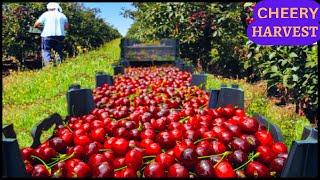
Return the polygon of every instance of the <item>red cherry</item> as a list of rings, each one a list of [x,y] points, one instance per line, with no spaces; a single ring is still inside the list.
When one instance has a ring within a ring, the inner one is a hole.
[[[47,147],[43,149],[42,154],[43,160],[46,162],[50,161],[51,159],[57,157],[58,153],[57,151],[50,147]]]
[[[67,171],[65,164],[66,164],[65,161],[60,161],[62,162],[58,162],[53,168],[53,172],[54,172],[52,176],[53,177],[57,178],[64,177],[66,175]]]
[[[155,142],[151,139],[143,139],[140,143],[140,147],[145,148],[151,144]]]
[[[70,154],[74,153],[74,157],[76,158],[80,158],[80,159],[86,156],[85,155],[86,152],[84,147],[79,145],[77,145],[73,147],[68,147],[67,150],[67,155],[72,155]]]
[[[226,117],[230,117],[234,115],[235,111],[233,107],[234,106],[229,105],[227,107],[226,105],[223,109],[223,115]]]
[[[27,174],[30,175],[32,174],[34,168],[31,163],[30,161],[26,160],[24,160],[24,163]]]
[[[247,134],[252,134],[256,132],[258,129],[259,125],[257,121],[257,120],[254,119],[249,117],[244,117],[240,122],[240,124],[239,124],[241,128],[243,131],[244,132],[249,133]]]
[[[158,154],[155,159],[155,162],[160,162],[158,163],[162,164],[165,169],[170,168],[168,167],[175,163],[175,159],[174,156],[164,153],[160,153],[162,154]]]
[[[156,143],[151,143],[153,144],[148,144],[145,149],[144,153],[146,154],[144,155],[156,155],[161,153],[161,149],[160,145]]]
[[[185,149],[188,147],[186,144],[180,143],[176,145],[173,149],[175,158],[177,158],[179,161],[180,159],[181,154],[184,150]]]
[[[214,154],[220,154],[226,151],[226,147],[225,146],[222,142],[214,140],[214,141],[211,142],[211,147]]]
[[[260,144],[256,137],[253,135],[242,135],[241,138],[242,139],[247,141],[250,147],[250,151],[254,151],[259,145]]]
[[[142,152],[136,149],[131,149],[133,150],[128,151],[126,155],[125,156],[125,163],[128,168],[135,170],[139,170],[143,164],[143,157]]]
[[[256,161],[254,161],[250,162],[246,167],[246,170],[245,171],[247,176],[250,177],[269,177],[269,169],[264,165],[263,164]]]
[[[218,134],[219,140],[220,140],[224,143],[226,144],[230,142],[231,140],[232,142],[233,137],[234,137],[232,133],[228,130],[226,130],[222,131],[222,132]]]
[[[233,178],[237,177],[237,176],[234,170],[231,165],[228,161],[222,160],[219,164],[214,167],[214,172],[216,176],[216,177],[221,178]]]
[[[256,132],[255,135],[257,139],[261,145],[272,145],[273,141],[273,140],[272,136],[270,132],[265,130],[260,130]]]
[[[142,139],[150,139],[154,140],[156,135],[154,131],[155,130],[147,129],[143,131],[140,133],[141,140]]]
[[[124,178],[124,176],[123,171],[118,171],[114,172],[114,178]]]
[[[94,129],[93,129],[90,134],[90,136],[93,141],[104,142],[106,138],[105,137],[106,132],[105,131],[102,127]]]
[[[82,162],[78,162],[73,169],[71,173],[72,175],[72,177],[80,178],[89,177],[91,175],[91,171],[89,166],[85,163],[81,161]],[[68,173],[68,171],[67,172],[67,176],[68,178],[68,174],[69,174],[69,178],[70,176],[70,172]]]
[[[103,145],[98,142],[95,141],[90,143],[86,146],[85,147],[85,153],[87,156],[91,156],[91,155],[99,152],[99,150],[103,148]]]
[[[243,170],[237,170],[236,173],[237,174],[237,178],[246,178],[245,171]]]
[[[286,161],[284,158],[276,158],[272,160],[270,164],[270,169],[271,173],[273,171],[275,171],[277,176],[280,176]]]
[[[187,139],[191,139],[189,140],[193,141],[197,140],[200,136],[196,131],[192,130],[188,130],[184,132],[184,138]]]
[[[42,149],[49,147],[50,147],[48,139],[47,141],[40,145],[38,148],[44,148]]]
[[[70,171],[74,168],[77,163],[78,163],[82,161],[76,158],[71,158],[73,159],[70,159],[65,162],[65,166],[68,171],[70,170]]]
[[[286,146],[283,142],[276,142],[274,143],[273,143],[271,147],[272,151],[276,153],[277,154],[284,153],[288,153],[288,150]]]
[[[112,163],[113,159],[114,161],[115,156],[113,152],[111,151],[104,151],[102,154],[104,155],[109,163]]]
[[[168,132],[164,131],[165,132],[160,132],[156,137],[156,142],[160,144],[159,145],[163,148],[167,148],[165,149],[171,148],[175,146],[175,139],[173,135]]]
[[[197,175],[197,176],[202,177],[214,177],[214,173],[213,164],[212,165],[211,161],[207,160],[202,160],[198,162],[195,167],[195,171]]]
[[[80,135],[82,136],[75,136],[74,139],[74,143],[75,145],[79,145],[84,146],[90,143],[90,141],[89,137],[85,135]]]
[[[27,148],[24,148],[20,150],[21,154],[23,160],[31,160],[31,155],[35,155],[35,150],[34,149],[30,147],[25,147]]]
[[[188,169],[187,169],[183,166],[180,164],[176,163],[172,165],[169,168],[168,173],[168,177],[172,177],[185,178],[189,178],[189,173]]]
[[[137,175],[136,170],[132,169],[127,167],[128,168],[126,168],[122,171],[123,175],[123,178],[137,178]]]
[[[61,135],[61,139],[65,142],[66,146],[72,145],[74,137],[73,138],[73,133],[69,132],[68,132],[66,133],[65,133]]]
[[[112,141],[111,148],[115,154],[120,155],[124,155],[129,149],[129,143],[126,139],[122,138],[117,138],[113,143]]]
[[[259,161],[269,164],[272,160],[273,159],[274,159],[276,155],[269,146],[259,146],[256,151],[260,153],[259,158],[258,156]]]
[[[112,166],[109,162],[105,161],[103,162],[98,165],[93,167],[92,170],[92,177],[97,178],[109,178],[113,177],[114,170]]]
[[[238,167],[245,163],[246,162],[248,158],[247,153],[246,153],[241,150],[236,150],[232,152],[228,158],[229,158],[229,162],[230,160],[231,162],[234,167]]]
[[[238,108],[236,109],[235,110],[234,114],[235,112],[235,116],[242,117],[246,116],[245,115],[245,113],[243,109]]]
[[[216,132],[215,132],[211,130],[210,131],[204,132],[201,136],[201,138],[215,138],[216,137],[217,139],[218,135]]]
[[[174,137],[176,141],[180,141],[182,139],[183,135],[183,134],[182,130],[178,129],[174,129],[169,132],[173,137]]]
[[[49,177],[50,175],[50,173],[49,172],[43,164],[38,164],[34,166],[32,173],[32,177]]]
[[[64,153],[66,149],[67,145],[66,147],[66,144],[62,138],[58,137],[53,137],[53,138],[49,140],[49,143],[50,147],[54,148],[57,152]]]
[[[196,151],[192,148],[187,148],[183,150],[180,156],[181,163],[188,168],[190,168],[194,167],[197,161],[197,156]]]
[[[114,168],[117,169],[122,167],[125,166],[125,158],[123,157],[117,157],[119,158],[115,158],[112,163]]]
[[[107,139],[108,140],[104,142],[104,148],[107,149],[111,149],[111,144],[118,138],[112,137],[111,137]]]
[[[92,155],[91,155],[88,161],[89,166],[93,168],[94,167],[100,165],[102,163],[107,161],[107,158],[102,154],[94,154]]]
[[[75,137],[76,136],[87,135],[87,132],[82,128],[77,128],[74,132]]]
[[[233,139],[229,144],[230,149],[233,150],[241,150],[245,152],[249,152],[250,148],[250,146],[248,142],[240,138],[237,137]]]
[[[144,175],[144,177],[149,178],[158,178],[163,177],[165,176],[164,169],[163,165],[157,162],[152,162],[146,166],[143,173]]]

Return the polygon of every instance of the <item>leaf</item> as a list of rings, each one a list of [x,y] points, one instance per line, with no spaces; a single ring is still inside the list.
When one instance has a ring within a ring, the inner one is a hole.
[[[305,65],[306,67],[311,68],[316,67],[317,66],[317,62],[315,61],[307,61]]]
[[[243,65],[244,69],[249,69],[247,68],[251,67],[248,61],[245,61]]]
[[[271,67],[271,71],[274,72],[278,72],[278,67],[274,65],[272,66]]]
[[[258,53],[260,48],[259,44],[255,49],[255,52]]]
[[[296,71],[300,68],[297,66],[293,67],[292,68],[293,71]]]
[[[250,7],[253,3],[251,2],[247,2],[244,4],[244,8]]]
[[[292,77],[293,81],[297,82],[298,80],[298,76],[294,74],[293,76],[292,74]]]
[[[293,58],[298,57],[298,56],[295,52],[291,52],[289,55],[289,57]]]
[[[271,52],[273,53],[269,53],[269,60],[271,60],[276,56],[276,52]]]
[[[214,37],[218,36],[217,35],[217,31],[214,31],[212,35]]]
[[[280,74],[278,73],[273,73],[269,76],[271,77],[269,78],[280,77]]]
[[[285,66],[288,62],[288,60],[284,59],[280,59],[282,60],[278,60],[281,62],[281,66]]]

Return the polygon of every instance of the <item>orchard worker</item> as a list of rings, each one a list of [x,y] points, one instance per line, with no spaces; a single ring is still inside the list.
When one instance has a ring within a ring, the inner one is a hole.
[[[55,50],[59,55],[59,61],[61,62],[63,54],[62,53],[63,45],[63,41],[65,37],[65,30],[68,30],[69,28],[68,20],[66,16],[62,13],[62,9],[58,3],[51,2],[47,4],[47,7],[48,11],[44,12],[35,23],[33,27],[38,28],[42,25],[44,26],[43,30],[41,34],[41,47],[42,51],[43,63],[44,66],[48,65],[51,59],[51,55],[50,53],[51,49]]]

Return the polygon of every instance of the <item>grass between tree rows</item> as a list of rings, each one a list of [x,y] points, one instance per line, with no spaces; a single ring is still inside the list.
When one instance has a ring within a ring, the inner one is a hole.
[[[20,148],[30,146],[32,142],[30,131],[34,125],[38,123],[43,119],[56,112],[63,116],[67,116],[66,93],[69,85],[73,83],[77,83],[84,87],[93,89],[95,86],[95,75],[97,71],[104,71],[108,73],[113,73],[111,64],[120,58],[119,39],[116,39],[95,50],[79,55],[75,58],[71,58],[56,67],[50,67],[37,71],[15,72],[3,79],[3,112],[2,116],[3,120],[2,124],[9,124],[13,122]],[[267,99],[265,90],[266,88],[263,82],[255,85],[249,84],[242,80],[235,80],[217,77],[209,74],[207,85],[207,89],[214,88],[219,88],[221,84],[226,84],[237,83],[245,92],[245,104],[246,110],[249,114],[258,113],[262,115],[280,127],[285,139],[285,143],[290,147],[292,140],[300,139],[302,132],[304,126],[309,125],[309,121],[305,117],[301,117],[294,113],[294,109],[282,108],[275,105],[272,101]],[[41,139],[44,140],[52,134],[53,128],[45,133]]]
[[[37,71],[15,72],[3,79],[3,102],[3,124],[8,124],[13,123],[14,127],[20,147],[30,146],[32,142],[30,131],[34,125],[43,119],[56,112],[63,116],[67,115],[66,93],[69,86],[73,83],[78,83],[83,87],[93,89],[95,86],[95,75],[97,71],[104,71],[108,73],[114,73],[110,64],[119,59],[120,53],[120,39],[116,39],[106,44],[100,48],[67,60],[61,64],[55,67],[47,67]],[[53,127],[50,131],[44,133],[43,140],[52,132]]]

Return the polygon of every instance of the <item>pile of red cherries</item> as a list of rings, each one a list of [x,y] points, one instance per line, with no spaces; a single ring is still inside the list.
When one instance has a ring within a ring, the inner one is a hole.
[[[183,177],[187,178],[200,177],[234,178],[253,177],[279,177],[283,168],[288,154],[287,146],[282,142],[275,141],[267,128],[245,113],[243,109],[231,106],[221,107],[214,109],[208,108],[208,93],[195,86],[190,86],[191,73],[180,71],[174,67],[155,67],[143,68],[126,68],[126,74],[114,76],[114,86],[106,84],[93,90],[96,107],[91,113],[80,117],[70,117],[67,124],[56,127],[53,136],[36,148],[29,147],[21,149],[22,157],[28,174],[33,177],[107,177],[111,178],[154,177]]]

